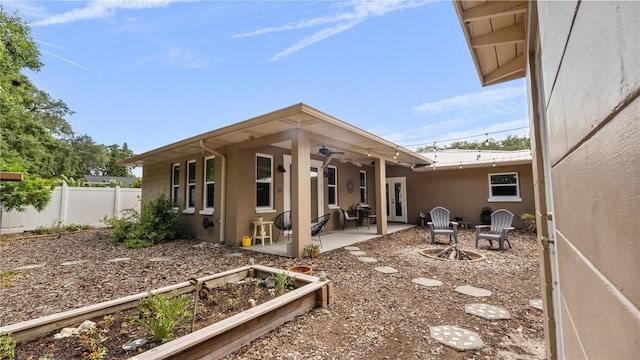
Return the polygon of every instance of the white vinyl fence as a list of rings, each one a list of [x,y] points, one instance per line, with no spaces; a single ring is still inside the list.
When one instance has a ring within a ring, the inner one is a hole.
[[[34,230],[38,227],[51,227],[58,224],[65,225],[74,224],[96,226],[106,226],[101,221],[105,216],[109,218],[122,216],[122,211],[126,209],[134,209],[140,212],[141,206],[141,188],[119,188],[70,187],[65,184],[61,187],[56,187],[52,192],[51,200],[45,209],[40,212],[29,206],[25,212],[10,211],[2,213],[2,233],[10,233]]]

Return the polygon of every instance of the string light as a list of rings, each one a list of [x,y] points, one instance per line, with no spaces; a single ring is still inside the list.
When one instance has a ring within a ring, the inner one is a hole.
[[[371,157],[371,149],[369,148],[367,156],[370,157]]]
[[[489,144],[488,133],[485,133],[486,138],[485,143],[484,143],[486,147],[488,147],[490,143]]]

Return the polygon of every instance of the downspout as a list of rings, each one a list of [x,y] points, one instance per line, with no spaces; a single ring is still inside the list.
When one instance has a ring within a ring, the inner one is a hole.
[[[203,155],[205,150],[220,158],[222,171],[221,170],[220,181],[221,196],[220,201],[220,218],[219,222],[220,234],[220,242],[224,244],[224,239],[226,219],[226,156],[215,150],[210,148],[205,145],[203,140],[199,140]]]

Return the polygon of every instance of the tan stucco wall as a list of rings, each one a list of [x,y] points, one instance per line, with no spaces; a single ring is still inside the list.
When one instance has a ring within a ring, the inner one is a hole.
[[[560,286],[560,302],[564,353],[558,357],[573,358],[640,359],[640,205],[640,30],[640,2],[583,2],[537,2],[539,34],[541,49],[540,65],[543,71],[534,75],[543,78],[538,82],[528,79],[533,91],[541,90],[544,113],[549,129],[551,174]]]
[[[425,172],[415,172],[396,166],[387,166],[387,177],[406,177],[407,190],[407,208],[408,222],[416,223],[420,212],[428,213],[431,209],[437,206],[442,206],[448,209],[452,216],[462,216],[464,221],[471,221],[475,225],[480,224],[480,216],[482,208],[490,207],[493,211],[504,208],[514,213],[514,227],[523,228],[527,225],[519,219],[519,215],[523,213],[533,214],[535,209],[532,176],[532,169],[530,165],[518,165],[516,166],[500,166],[485,168],[469,168],[444,170],[438,169]],[[517,172],[519,179],[521,202],[489,202],[489,174],[506,172]]]

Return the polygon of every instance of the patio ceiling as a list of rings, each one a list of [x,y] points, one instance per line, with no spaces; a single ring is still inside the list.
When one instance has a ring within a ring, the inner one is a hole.
[[[390,163],[408,167],[414,164],[430,164],[431,160],[423,156],[317,110],[307,105],[301,103],[228,126],[192,137],[121,161],[118,165],[133,166],[143,166],[156,163],[167,162],[187,156],[202,152],[201,141],[208,147],[225,154],[224,148],[229,147],[247,148],[269,145],[290,149],[296,128],[311,134],[311,155],[319,154],[318,150],[323,146],[332,151],[343,151],[345,154],[335,156],[344,160],[348,159],[368,166],[374,158],[383,159]]]
[[[481,81],[482,86],[493,85],[525,76],[526,56],[525,48],[526,36],[525,23],[527,16],[527,1],[454,0],[453,2]]]

